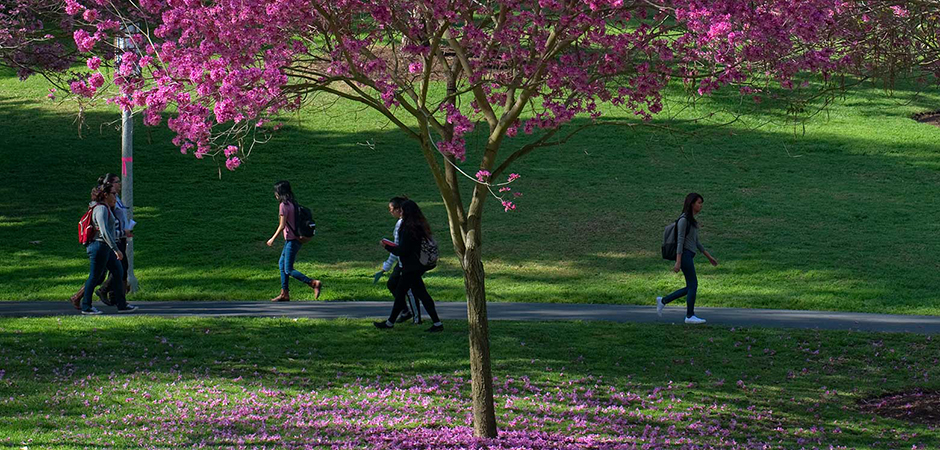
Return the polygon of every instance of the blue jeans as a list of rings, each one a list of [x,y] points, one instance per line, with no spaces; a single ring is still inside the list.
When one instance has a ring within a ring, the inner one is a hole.
[[[92,304],[92,295],[95,287],[104,280],[105,272],[109,272],[112,279],[111,285],[114,290],[112,300],[119,309],[126,306],[124,283],[123,279],[124,275],[123,266],[114,253],[106,243],[95,240],[85,248],[90,260],[90,267],[89,276],[85,284],[84,296],[81,305],[83,311],[91,310]]]
[[[665,304],[682,297],[686,295],[687,309],[687,317],[692,317],[694,314],[694,308],[697,291],[697,279],[693,260],[695,253],[685,249],[682,254],[681,263],[680,267],[686,280],[686,287],[678,290],[668,295],[661,300]]]
[[[290,276],[304,283],[309,285],[313,280],[293,268],[297,253],[303,245],[297,240],[288,240],[285,244],[279,261],[279,265],[281,280],[281,286],[283,290],[288,290],[288,283]]]

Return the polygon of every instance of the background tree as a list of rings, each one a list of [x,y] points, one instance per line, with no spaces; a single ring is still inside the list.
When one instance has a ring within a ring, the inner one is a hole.
[[[563,144],[585,127],[606,124],[634,125],[649,120],[663,109],[663,89],[674,80],[689,88],[690,97],[707,95],[726,85],[747,96],[760,96],[769,86],[811,95],[829,95],[843,86],[842,74],[860,74],[891,67],[892,61],[925,61],[909,57],[916,34],[935,29],[935,22],[923,23],[908,19],[934,7],[932,3],[848,2],[837,0],[442,0],[138,0],[115,5],[105,0],[65,0],[65,9],[78,25],[73,35],[78,50],[89,55],[87,73],[68,80],[72,92],[87,99],[104,95],[124,109],[141,108],[147,125],[159,125],[165,116],[181,152],[222,157],[232,171],[282,112],[302,107],[313,93],[326,93],[374,108],[411,138],[427,163],[446,207],[454,249],[463,269],[467,293],[474,424],[475,435],[493,437],[497,432],[492,394],[482,246],[483,214],[487,198],[493,195],[507,212],[515,208],[511,182],[520,176],[508,173],[513,162],[543,147]],[[129,32],[143,53],[115,53],[109,38]],[[599,105],[610,104],[630,112],[637,120],[607,119]],[[468,149],[464,136],[479,126],[484,126],[485,144]],[[106,90],[105,67],[118,93]],[[569,125],[579,115],[590,116],[586,125]],[[892,39],[878,39],[890,24]]]
[[[67,30],[71,25],[71,18],[64,13],[64,4],[59,0],[8,0],[0,3],[0,66],[6,66],[15,69],[20,77],[25,78],[38,72],[49,72],[58,73],[66,70],[74,60],[74,51],[70,51],[63,38],[63,30]]]

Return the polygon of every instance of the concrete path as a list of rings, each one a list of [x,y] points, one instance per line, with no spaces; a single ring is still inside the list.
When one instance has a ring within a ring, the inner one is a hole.
[[[734,327],[770,327],[897,332],[940,334],[940,316],[891,315],[841,312],[775,310],[698,307],[695,313],[708,321],[707,325]],[[341,317],[378,319],[387,317],[392,302],[291,302],[287,303],[220,301],[209,302],[195,301],[135,302],[141,309],[135,313],[170,317],[189,316],[222,317],[237,316],[270,317],[299,317],[332,319]],[[490,320],[548,321],[569,320],[683,324],[685,305],[667,307],[662,318],[657,317],[654,306],[591,304],[513,303],[488,303],[488,311]],[[30,317],[80,314],[66,301],[56,302],[0,302],[0,317]],[[465,320],[467,315],[465,302],[436,302],[437,310],[443,320]],[[114,315],[116,309],[97,305],[107,315]]]

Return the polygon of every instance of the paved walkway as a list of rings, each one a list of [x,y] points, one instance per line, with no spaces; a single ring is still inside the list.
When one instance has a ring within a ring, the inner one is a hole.
[[[708,325],[743,327],[771,327],[923,333],[940,335],[940,316],[892,315],[840,312],[776,310],[698,307],[696,311],[697,315],[708,320]],[[385,318],[390,310],[392,302],[291,302],[287,303],[220,301],[210,302],[194,301],[134,302],[141,309],[134,314],[142,314],[173,317],[186,316],[227,317],[231,316],[332,318]],[[548,321],[569,320],[683,324],[685,306],[667,307],[662,318],[657,317],[654,306],[589,304],[513,303],[488,303],[488,311],[490,320]],[[0,317],[29,317],[79,314],[68,301],[54,302],[0,302]],[[443,320],[466,320],[466,302],[436,302],[437,310]],[[107,315],[114,315],[114,308],[98,306]]]

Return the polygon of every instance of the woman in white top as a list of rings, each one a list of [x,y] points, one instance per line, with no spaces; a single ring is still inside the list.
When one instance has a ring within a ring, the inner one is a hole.
[[[401,278],[402,271],[400,259],[397,255],[390,253],[388,258],[383,263],[382,269],[374,275],[374,281],[376,284],[383,274],[392,270],[386,285],[390,292],[394,294],[397,286]],[[416,324],[421,324],[421,313],[412,291],[409,289],[407,293],[406,303],[405,304],[406,308],[397,319],[396,323],[401,323],[411,319]],[[394,197],[389,200],[388,209],[390,214],[397,219],[393,232],[393,242],[399,245],[399,233],[402,222],[402,211],[401,204],[409,199],[404,196]]]

